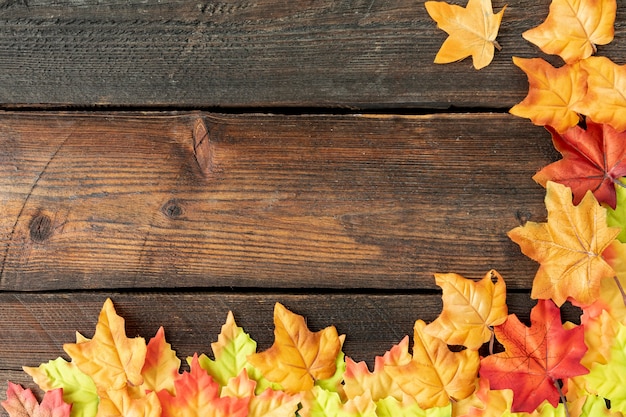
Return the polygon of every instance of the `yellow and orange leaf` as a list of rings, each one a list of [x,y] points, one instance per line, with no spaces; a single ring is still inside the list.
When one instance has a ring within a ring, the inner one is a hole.
[[[494,56],[495,48],[500,49],[496,39],[504,11],[504,7],[497,15],[493,13],[491,0],[469,0],[465,8],[440,1],[426,1],[425,6],[431,18],[437,22],[439,28],[445,31],[449,36],[444,42],[435,58],[434,63],[448,63],[458,61],[472,55],[474,68],[480,69],[490,64]]]
[[[492,337],[492,327],[502,323],[507,319],[508,309],[506,303],[506,287],[503,279],[496,271],[492,270],[487,273],[481,281],[475,282],[453,273],[445,274],[435,274],[436,282],[443,290],[443,310],[437,319],[428,325],[424,330],[427,334],[444,340],[449,345],[461,345],[473,350],[477,350]],[[496,284],[491,280],[496,278]]]
[[[478,352],[467,349],[459,352],[452,352],[445,342],[424,332],[426,325],[422,320],[417,320],[414,327],[414,342],[412,360],[407,364],[399,366],[388,366],[384,368],[391,376],[405,394],[415,399],[421,408],[446,407],[450,402],[465,399],[473,393],[479,365],[479,357]]]
[[[309,330],[303,317],[292,313],[279,303],[274,308],[275,341],[272,347],[263,352],[250,355],[248,359],[251,364],[262,372],[263,376],[269,380],[280,384],[285,391],[292,394],[312,389],[315,381],[330,378],[335,374],[336,366],[336,359],[341,350],[342,342],[334,326],[330,326],[320,331],[314,333]]]
[[[619,132],[626,131],[626,65],[618,65],[606,57],[590,57],[580,62],[580,66],[587,74],[587,92],[583,99],[573,106],[574,110],[588,116],[596,122],[609,125]]]
[[[112,301],[107,299],[101,311],[93,339],[75,344],[65,344],[64,349],[81,371],[90,376],[94,381],[99,390],[116,389],[124,389],[127,385],[138,386],[143,383],[143,377],[141,371],[144,364],[147,350],[145,339],[138,337],[131,339],[126,337],[124,319],[116,314]]]
[[[525,72],[528,78],[529,90],[524,100],[511,108],[509,112],[515,116],[529,118],[535,125],[544,126],[550,126],[560,133],[579,123],[580,116],[573,106],[584,98],[587,91],[587,74],[578,64],[566,65],[555,69],[551,64],[540,58],[533,58],[529,59],[513,57],[514,64]]]
[[[545,21],[538,26],[523,33],[523,38],[538,46],[544,53],[559,55],[566,63],[570,63],[587,58],[596,52],[596,45],[605,45],[612,41],[614,36],[614,24],[616,12],[616,0],[553,0],[550,6],[549,13]]]
[[[584,197],[578,206],[572,204],[572,194],[570,188],[554,182],[548,182],[545,201],[548,213],[548,219],[546,223],[527,222],[524,226],[517,227],[509,232],[509,237],[519,245],[524,254],[541,264],[534,279],[531,296],[537,299],[551,299],[560,307],[570,296],[580,305],[589,305],[598,299],[600,293],[601,279],[612,278],[615,274],[613,268],[603,259],[602,254],[615,239],[620,232],[620,228],[611,228],[606,225],[606,209],[600,206],[590,191]]]
[[[122,389],[109,389],[100,392],[100,400],[96,417],[161,417],[161,405],[155,392],[151,392],[143,396],[134,397],[130,389],[124,388]]]
[[[176,352],[171,349],[171,345],[165,341],[164,327],[160,327],[155,337],[150,340],[147,347],[147,352],[145,362],[141,372],[144,379],[143,389],[153,391],[160,391],[164,389],[174,395],[174,381],[178,376],[181,363],[180,359],[176,356]]]

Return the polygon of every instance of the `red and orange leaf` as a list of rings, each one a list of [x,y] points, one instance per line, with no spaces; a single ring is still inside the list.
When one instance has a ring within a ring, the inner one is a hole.
[[[365,362],[356,363],[351,358],[346,358],[346,370],[344,374],[344,391],[348,399],[352,399],[365,394],[369,393],[373,400],[376,401],[388,397],[392,397],[400,401],[403,397],[403,393],[399,386],[395,383],[393,378],[387,372],[385,367],[392,366],[400,366],[408,364],[412,359],[408,351],[409,339],[407,335],[400,343],[394,346],[387,352],[382,357],[378,356],[375,358],[374,371],[370,372]]]
[[[435,58],[435,63],[448,63],[461,60],[469,56],[473,57],[473,64],[476,69],[480,69],[488,65],[493,59],[495,48],[500,49],[496,39],[504,11],[504,7],[497,15],[493,13],[491,0],[469,0],[465,8],[457,5],[451,5],[442,1],[426,1],[425,6],[431,18],[437,22],[439,28],[445,31],[449,36],[444,42]]]
[[[303,317],[292,313],[279,303],[276,303],[274,314],[275,332],[274,330],[275,341],[272,347],[263,352],[251,355],[247,358],[251,364],[262,372],[263,376],[269,380],[280,384],[286,392],[293,394],[311,389],[315,381],[332,377],[335,373],[336,367],[336,359],[340,352],[342,344],[341,340],[334,326],[330,326],[320,331],[314,333],[309,330]]]
[[[563,132],[569,128],[578,124],[580,120],[580,116],[573,106],[584,98],[587,91],[587,73],[577,64],[563,66],[555,69],[551,64],[540,58],[528,59],[513,57],[514,64],[524,71],[528,77],[529,87],[528,93],[524,100],[511,108],[510,113],[519,117],[529,118],[535,125],[544,126],[552,126],[557,132]]]
[[[435,274],[436,282],[443,290],[443,310],[436,320],[426,326],[424,330],[427,334],[442,339],[449,345],[461,345],[473,350],[478,350],[485,342],[489,341],[492,335],[491,327],[505,322],[508,312],[506,301],[506,287],[503,279],[496,271],[492,270],[487,273],[481,281],[475,282],[453,273],[445,274]],[[496,284],[491,280],[495,278]]]
[[[65,344],[64,349],[81,371],[90,376],[94,381],[99,389],[123,389],[127,384],[138,386],[144,382],[141,372],[145,359],[147,349],[145,341],[141,336],[131,339],[126,337],[124,319],[116,314],[112,301],[107,299],[100,314],[93,339],[74,344]]]
[[[559,55],[565,62],[570,63],[589,57],[596,52],[596,45],[604,45],[610,43],[614,36],[614,24],[616,12],[616,0],[553,0],[550,6],[549,13],[545,21],[538,26],[523,33],[523,38],[537,45],[544,53]]]
[[[621,186],[620,178],[626,175],[626,132],[619,132],[608,125],[598,124],[588,118],[586,129],[576,126],[571,128],[562,134],[549,127],[555,148],[562,154],[563,159],[548,165],[535,174],[533,179],[545,187],[548,181],[553,181],[563,184],[571,189],[574,197],[573,203],[577,205],[588,191],[592,191],[598,202],[607,204],[614,209],[616,205],[616,187]]]
[[[556,385],[560,380],[588,373],[587,368],[579,364],[587,349],[584,340],[583,326],[578,326],[569,330],[563,328],[559,309],[551,300],[539,300],[537,305],[531,310],[531,326],[527,327],[521,323],[515,315],[510,315],[505,323],[495,328],[497,340],[504,346],[506,351],[481,359],[480,376],[489,380],[491,390],[512,389],[513,394],[512,412],[532,412],[545,400],[549,401],[554,408],[561,398]]]
[[[620,232],[620,228],[611,228],[606,225],[606,209],[600,206],[591,192],[587,193],[578,206],[572,205],[572,195],[570,189],[558,183],[548,182],[545,201],[548,213],[547,223],[528,222],[523,226],[516,227],[508,233],[509,237],[519,245],[524,254],[541,264],[534,278],[531,297],[541,299],[551,299],[560,307],[570,296],[580,305],[589,305],[598,299],[600,293],[601,279],[612,278],[615,274],[613,268],[601,256]]]
[[[7,390],[7,399],[0,403],[4,408],[10,417],[70,417],[71,405],[63,402],[62,389],[55,389],[46,392],[40,404],[30,389],[24,389],[22,386],[9,382]]]
[[[587,92],[583,99],[573,106],[573,110],[591,117],[595,122],[608,124],[620,132],[626,130],[626,65],[618,65],[606,57],[591,57],[580,62],[580,66],[587,74]]]
[[[460,352],[452,352],[445,342],[424,332],[426,325],[422,320],[417,320],[414,327],[414,342],[412,360],[407,364],[399,366],[387,366],[385,369],[406,395],[415,399],[421,408],[444,407],[448,405],[451,400],[456,401],[464,399],[473,393],[479,365],[479,356],[477,352],[467,349]]]
[[[176,352],[171,349],[171,345],[165,341],[164,327],[160,327],[155,336],[149,342],[147,346],[147,352],[144,365],[142,369],[142,375],[144,379],[143,389],[157,392],[165,389],[174,395],[174,381],[179,375],[179,371],[181,363],[180,359],[176,356]]]

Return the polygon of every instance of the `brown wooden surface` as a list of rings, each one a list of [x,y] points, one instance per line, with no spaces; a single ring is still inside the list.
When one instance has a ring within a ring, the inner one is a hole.
[[[236,0],[225,2],[174,0],[148,1],[139,0],[66,2],[46,0],[1,0],[0,5],[0,102],[6,106],[25,105],[83,106],[256,107],[298,106],[368,108],[409,108],[486,107],[507,109],[525,96],[526,76],[512,64],[511,56],[533,57],[539,54],[538,49],[520,37],[523,32],[541,22],[548,10],[549,0],[493,0],[495,11],[507,5],[498,41],[502,46],[492,65],[480,71],[473,70],[469,60],[450,65],[434,65],[433,60],[446,35],[426,13],[423,0],[294,1],[272,0]],[[626,42],[625,11],[619,7],[616,39],[610,46],[600,47],[600,53],[620,60]]]
[[[179,114],[126,115],[120,114],[36,114],[8,113],[0,116],[0,193],[5,213],[0,220],[1,289],[15,291],[78,289],[209,287],[434,289],[434,272],[457,272],[477,279],[493,267],[502,273],[511,288],[529,288],[537,265],[523,256],[505,233],[525,220],[544,219],[543,189],[530,179],[534,172],[554,157],[548,132],[509,115],[442,115],[410,117],[370,116],[311,116]],[[207,175],[200,170],[193,153],[192,129],[198,117],[203,117],[209,132],[214,170]]]

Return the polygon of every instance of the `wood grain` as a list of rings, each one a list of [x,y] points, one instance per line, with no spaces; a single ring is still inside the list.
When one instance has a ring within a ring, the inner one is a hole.
[[[547,132],[521,119],[499,114],[443,115],[408,117],[376,116],[311,116],[183,114],[43,114],[7,113],[0,116],[0,196],[4,212],[0,222],[1,290],[20,291],[78,289],[217,287],[244,288],[340,288],[435,289],[433,272],[455,272],[479,279],[492,267],[501,272],[512,288],[528,288],[538,265],[523,256],[505,232],[529,219],[544,220],[543,189],[530,179],[536,170],[555,158]],[[211,173],[202,172],[194,156],[192,132],[199,116],[203,118],[209,132],[214,164]]]
[[[512,64],[512,56],[532,57],[540,55],[538,49],[520,37],[524,31],[539,24],[547,15],[549,0],[493,0],[495,11],[507,5],[498,40],[503,48],[489,67],[475,72],[469,60],[447,65],[434,65],[433,60],[446,35],[427,14],[423,0],[292,1],[272,0],[235,0],[226,2],[174,0],[147,2],[142,0],[61,2],[49,0],[0,0],[0,102],[5,106],[119,106],[195,108],[202,107],[275,107],[424,108],[474,107],[507,109],[524,97],[527,89],[526,76]],[[618,8],[616,38],[610,46],[600,47],[599,53],[624,63],[626,10]]]

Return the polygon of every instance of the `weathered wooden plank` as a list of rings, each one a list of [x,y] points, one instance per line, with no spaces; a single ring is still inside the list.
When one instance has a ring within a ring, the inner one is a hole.
[[[489,67],[480,71],[473,70],[469,61],[442,66],[433,64],[433,60],[446,35],[426,13],[423,0],[291,1],[262,0],[258,1],[238,0],[225,2],[174,0],[147,2],[143,0],[59,2],[48,0],[2,0],[0,6],[0,102],[12,105],[151,106],[201,107],[220,106],[307,106],[367,108],[412,107],[434,108],[461,107],[509,107],[523,98],[527,89],[526,77],[511,61],[512,56],[538,56],[538,50],[520,37],[524,31],[540,23],[547,13],[549,0],[493,0],[495,11],[507,6],[498,40],[503,48]],[[624,62],[626,10],[619,8],[615,41],[609,47],[601,47],[599,52]]]
[[[259,351],[268,348],[273,342],[273,307],[276,302],[280,302],[292,311],[306,317],[309,328],[316,330],[335,324],[339,333],[347,335],[343,351],[354,360],[365,360],[372,366],[375,355],[381,355],[406,335],[412,336],[414,321],[420,319],[429,322],[435,319],[441,310],[441,297],[436,294],[388,294],[384,295],[336,293],[321,294],[233,293],[163,293],[88,293],[56,294],[0,293],[0,332],[2,339],[0,346],[0,382],[11,372],[20,370],[22,365],[35,366],[59,356],[67,357],[62,349],[63,343],[74,343],[76,330],[88,337],[93,336],[99,312],[106,297],[112,298],[118,313],[126,319],[127,335],[151,338],[160,326],[164,327],[167,339],[182,359],[196,352],[212,355],[210,344],[216,340],[228,311],[232,311],[238,324],[257,341]],[[516,313],[523,321],[528,321],[529,312],[534,302],[527,293],[511,293],[506,297],[510,313]],[[564,310],[564,319],[578,321],[578,312],[571,307]]]
[[[447,115],[408,117],[334,116],[206,115],[213,157],[213,173],[203,174],[193,156],[192,129],[200,114],[9,114],[0,117],[0,200],[4,209],[0,224],[1,289],[14,291],[103,288],[242,287],[291,288],[435,288],[432,273],[453,271],[477,278],[493,267],[503,274],[513,288],[529,288],[536,268],[505,235],[507,231],[529,218],[539,221],[545,216],[543,189],[531,180],[532,173],[554,157],[547,131],[507,115]]]

